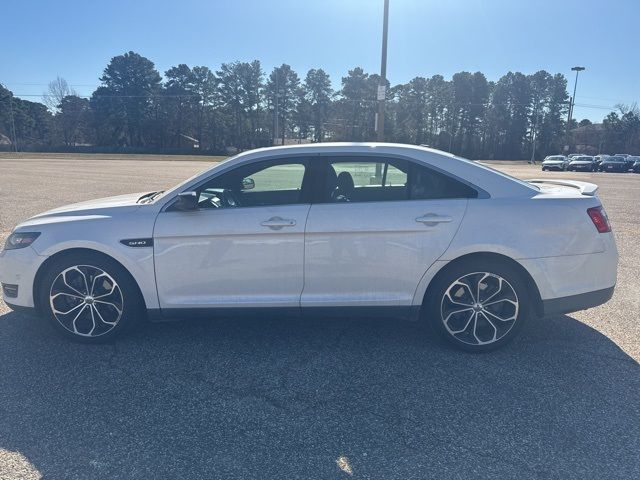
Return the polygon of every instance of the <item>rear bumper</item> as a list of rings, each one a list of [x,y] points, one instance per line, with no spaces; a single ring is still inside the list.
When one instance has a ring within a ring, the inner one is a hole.
[[[541,301],[539,314],[549,315],[572,312],[589,308],[602,304],[611,299],[617,280],[618,253],[614,238],[612,233],[598,234],[603,243],[603,251],[597,253],[518,260],[529,273],[537,286]]]
[[[545,316],[564,314],[587,309],[606,303],[613,295],[615,286],[599,290],[565,297],[543,300],[543,312]]]

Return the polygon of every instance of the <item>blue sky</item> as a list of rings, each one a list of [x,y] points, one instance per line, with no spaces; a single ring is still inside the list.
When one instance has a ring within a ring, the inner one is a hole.
[[[79,93],[88,96],[99,83],[98,79],[111,57],[132,50],[151,59],[161,73],[176,64],[205,65],[215,70],[225,61],[260,59],[265,70],[287,62],[303,77],[309,68],[324,68],[337,88],[348,69],[359,66],[372,73],[379,71],[382,0],[177,0],[104,0],[100,2],[84,0],[3,0],[0,34],[0,81],[17,94],[34,101],[50,81],[58,75],[70,82]],[[640,100],[640,66],[639,39],[640,0],[390,0],[388,77],[392,84],[408,81],[415,76],[442,74],[447,78],[457,71],[480,71],[493,81],[509,70],[531,73],[541,69],[570,76],[574,64],[588,67],[580,76],[576,104],[606,107]],[[576,105],[575,117],[599,120],[610,110]]]

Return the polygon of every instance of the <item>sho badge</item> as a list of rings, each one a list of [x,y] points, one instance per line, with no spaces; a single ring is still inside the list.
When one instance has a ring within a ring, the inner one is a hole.
[[[130,247],[149,247],[153,246],[153,239],[149,238],[141,238],[139,239],[124,239],[120,241],[123,245]]]

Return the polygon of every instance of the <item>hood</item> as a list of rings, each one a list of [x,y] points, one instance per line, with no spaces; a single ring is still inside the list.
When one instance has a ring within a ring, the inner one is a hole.
[[[575,160],[570,162],[571,164],[582,165],[588,165],[592,164],[592,161],[588,160]]]
[[[565,162],[565,160],[547,159],[548,160],[543,160],[542,164],[543,163],[552,164],[560,164]]]
[[[135,193],[92,200],[71,204],[50,210],[39,214],[33,217],[29,220],[47,217],[70,216],[103,215],[108,214],[110,210],[117,208],[137,208],[141,205],[136,202],[145,193]]]

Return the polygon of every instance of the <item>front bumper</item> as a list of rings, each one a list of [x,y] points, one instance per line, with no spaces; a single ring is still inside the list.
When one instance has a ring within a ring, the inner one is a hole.
[[[544,164],[543,162],[542,167],[548,170],[553,170],[562,171],[564,170],[564,166],[561,164]]]
[[[592,171],[594,167],[591,165],[570,165],[569,168],[573,170],[580,171],[578,170],[587,171]]]
[[[622,173],[627,171],[629,169],[625,166],[611,165],[607,165],[605,164],[600,167],[603,172],[618,172]]]
[[[22,307],[33,308],[35,305],[33,295],[33,286],[35,277],[39,268],[46,259],[46,257],[38,255],[32,247],[21,248],[23,249],[9,250],[0,251],[0,283],[15,286],[17,286],[17,295],[14,296],[11,291],[8,296],[6,291],[2,291],[3,299],[10,307]]]

